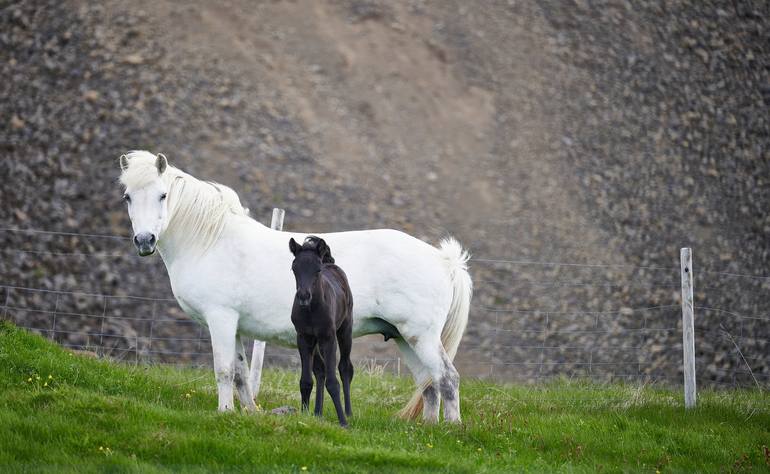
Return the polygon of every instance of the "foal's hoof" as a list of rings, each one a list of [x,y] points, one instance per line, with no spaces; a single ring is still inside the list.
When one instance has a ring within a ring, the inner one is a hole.
[[[349,429],[349,426],[347,422],[343,423],[340,423],[340,427],[344,429]]]

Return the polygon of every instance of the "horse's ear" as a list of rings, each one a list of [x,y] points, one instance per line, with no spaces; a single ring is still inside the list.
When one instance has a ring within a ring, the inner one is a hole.
[[[124,154],[120,156],[119,161],[121,170],[124,171],[128,168],[128,160],[126,155]]]
[[[301,246],[292,238],[290,238],[289,244],[289,248],[292,254],[296,256],[297,252],[301,249]]]
[[[327,263],[334,263],[334,260],[331,256],[330,249],[324,240],[319,238],[316,245],[316,249],[320,257],[322,262]]]
[[[160,175],[166,170],[167,166],[167,158],[162,153],[158,153],[157,155],[156,162],[156,167],[158,171],[159,176]]]

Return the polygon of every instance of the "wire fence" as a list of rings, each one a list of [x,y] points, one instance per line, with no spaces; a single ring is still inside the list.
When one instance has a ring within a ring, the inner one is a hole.
[[[606,381],[641,381],[680,385],[682,380],[682,325],[679,274],[678,266],[613,264],[509,259],[473,258],[471,265],[476,289],[468,330],[455,362],[463,373],[505,380],[534,382],[555,377],[582,378]],[[70,349],[123,361],[211,366],[211,345],[206,328],[183,313],[165,284],[166,296],[123,295],[118,288],[109,293],[81,291],[70,288],[49,288],[0,280],[2,318],[41,334]],[[770,384],[770,312],[745,313],[746,303],[724,308],[712,302],[731,301],[736,286],[764,294],[770,287],[770,276],[699,269],[695,267],[696,308],[696,368],[699,386],[767,388]],[[140,259],[128,249],[126,236],[1,228],[0,233],[26,234],[26,242],[6,247],[3,252],[27,260],[46,258],[80,260],[89,265],[97,261],[109,270],[112,259],[134,263]],[[366,352],[355,362],[372,370],[401,374],[401,361],[394,350],[384,355]],[[297,367],[300,361],[295,351],[267,344],[265,366]],[[118,242],[118,249],[83,243],[89,241]],[[52,245],[51,238],[71,239],[68,245]],[[717,290],[729,293],[731,298],[712,299]],[[71,247],[72,239],[83,245],[76,252],[62,247]],[[537,275],[531,268],[548,269]],[[152,272],[165,280],[164,271]]]

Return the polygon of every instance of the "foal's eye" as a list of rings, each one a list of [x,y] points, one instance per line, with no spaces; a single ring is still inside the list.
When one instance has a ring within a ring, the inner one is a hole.
[[[163,193],[162,195],[161,193],[160,200],[162,201],[166,199],[167,195],[167,193]]]

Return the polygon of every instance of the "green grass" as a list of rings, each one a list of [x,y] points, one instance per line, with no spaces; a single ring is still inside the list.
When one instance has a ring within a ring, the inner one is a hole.
[[[491,472],[597,472],[770,471],[770,398],[756,391],[701,392],[697,409],[685,413],[680,394],[660,388],[564,381],[533,387],[464,380],[462,386],[463,425],[426,425],[398,420],[393,416],[413,390],[409,380],[358,371],[353,383],[354,414],[349,431],[338,428],[328,396],[324,419],[301,414],[281,416],[266,413],[272,408],[283,405],[299,406],[298,375],[293,371],[266,370],[259,401],[266,412],[251,415],[216,413],[216,387],[211,371],[160,366],[126,365],[71,354],[44,339],[4,323],[0,327],[0,471],[202,471],[303,472],[391,472],[412,471]]]

